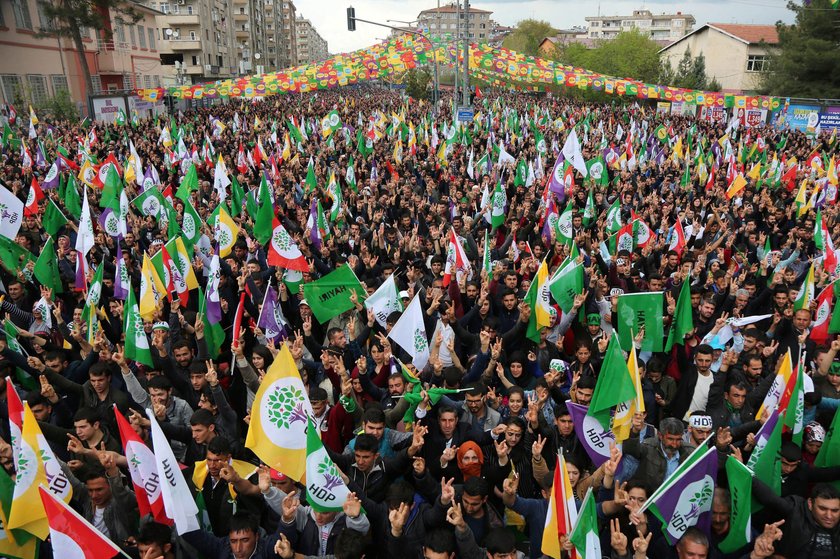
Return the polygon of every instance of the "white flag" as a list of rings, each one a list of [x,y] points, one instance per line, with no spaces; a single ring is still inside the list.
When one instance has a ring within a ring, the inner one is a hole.
[[[82,214],[80,219],[75,248],[81,255],[81,259],[85,260],[87,254],[91,250],[95,243],[93,227],[91,217],[87,191],[87,187],[84,185],[84,195],[82,207]]]
[[[372,310],[378,323],[384,328],[386,324],[386,320],[389,315],[394,312],[402,312],[404,309],[392,274],[387,278],[373,294],[364,301],[364,304],[367,309]]]
[[[470,151],[469,159],[467,167],[467,173],[470,178],[474,180],[475,179],[474,172],[474,151],[472,148]]]
[[[0,235],[10,239],[15,239],[21,226],[24,207],[24,203],[15,196],[7,189],[0,184]]]
[[[130,162],[134,165],[135,178],[135,182],[139,185],[137,186],[142,186],[144,175],[142,165],[142,161],[139,155],[136,151],[133,141],[130,140],[129,146],[130,150]]]
[[[185,479],[167,439],[157,422],[153,412],[148,408],[146,412],[151,424],[151,433],[158,476],[161,481],[161,492],[167,517],[173,519],[178,534],[182,535],[187,532],[201,529],[197,517],[199,512]]]
[[[581,146],[577,136],[576,132],[573,128],[567,137],[567,138],[562,150],[564,158],[579,172],[585,177],[587,176],[587,171],[586,164],[581,151]]]
[[[498,165],[501,166],[506,163],[515,164],[515,158],[510,154],[506,150],[502,141],[500,139],[499,144],[499,154]]]
[[[226,196],[226,189],[231,183],[230,179],[228,178],[225,164],[221,155],[219,155],[218,161],[215,167],[214,176],[214,188],[218,193],[220,203],[224,203]]]
[[[426,365],[429,359],[429,347],[419,295],[415,295],[411,302],[392,329],[388,336],[408,353],[412,356],[412,361],[417,370],[422,370]]]

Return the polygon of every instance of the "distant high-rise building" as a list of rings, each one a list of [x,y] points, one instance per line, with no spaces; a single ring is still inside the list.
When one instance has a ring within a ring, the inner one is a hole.
[[[312,24],[310,20],[304,18],[299,14],[296,21],[297,64],[304,64],[322,61],[329,57],[328,46],[327,41],[323,39]]]

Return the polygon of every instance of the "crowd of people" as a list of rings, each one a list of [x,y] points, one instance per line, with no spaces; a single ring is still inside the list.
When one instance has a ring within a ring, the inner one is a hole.
[[[823,231],[838,239],[834,133],[807,135],[774,122],[756,127],[660,112],[637,103],[576,101],[562,96],[488,91],[474,101],[476,118],[457,129],[448,96],[435,105],[376,87],[360,87],[214,104],[161,117],[88,124],[42,118],[31,126],[23,110],[8,127],[27,149],[5,143],[0,182],[29,208],[12,242],[38,258],[44,246],[57,252],[59,283],[45,286],[25,252],[2,259],[0,304],[6,325],[0,370],[26,402],[73,487],[72,507],[132,558],[423,557],[427,559],[541,557],[555,469],[563,463],[578,507],[590,488],[595,498],[602,556],[618,558],[836,558],[840,551],[840,459],[836,452],[815,466],[840,401],[840,340],[812,336],[820,314],[815,296],[803,309],[794,305],[811,276],[818,294],[838,276],[824,263],[834,257]],[[221,258],[218,288],[224,339],[214,358],[196,288],[185,295],[158,293],[154,312],[142,319],[153,366],[126,357],[127,304],[118,268],[125,266],[132,298],[140,292],[142,263],[172,240],[172,215],[148,215],[129,205],[125,230],[112,237],[104,224],[103,184],[77,178],[86,161],[101,162],[119,162],[121,185],[130,201],[152,187],[169,199],[182,226],[186,201],[174,195],[192,166],[197,172],[197,188],[187,196],[203,222],[190,265],[203,289],[218,240],[210,215],[225,200],[238,230],[231,252]],[[636,411],[628,437],[600,464],[593,461],[570,407],[590,404],[617,324],[617,303],[624,293],[665,292],[664,333],[669,335],[683,284],[691,291],[691,328],[666,352],[638,352],[642,411]],[[341,511],[320,512],[308,504],[307,485],[265,465],[245,444],[254,397],[283,344],[287,344],[311,402],[313,423],[350,492]],[[785,429],[779,451],[781,480],[752,479],[753,516],[743,547],[720,551],[733,526],[726,460],[748,463],[769,410],[759,411],[786,355],[805,373],[802,442]],[[152,445],[146,407],[152,410],[206,515],[203,528],[185,533],[140,514],[114,410],[126,417],[141,440]],[[381,320],[356,296],[353,308],[320,324],[301,288],[342,265],[351,267],[369,295],[393,277],[403,306],[419,299],[429,346],[428,364],[414,369],[411,351],[388,336],[400,313]],[[715,446],[720,457],[708,530],[692,525],[674,542],[645,502],[700,445]],[[584,284],[565,312],[552,300],[549,325],[528,337],[533,307],[525,298],[543,261],[552,275],[567,260],[584,266]],[[267,262],[269,247],[257,240],[253,208],[272,203],[274,214],[302,253],[309,268],[298,277]],[[586,162],[603,156],[607,181],[572,171],[560,190],[549,188],[555,162],[573,129]],[[277,291],[286,339],[275,343],[257,323],[268,287]],[[70,188],[89,202],[96,242],[86,255],[77,251],[80,220],[73,217]],[[0,462],[14,480],[15,464],[5,383],[0,383]],[[615,251],[609,246],[615,206],[622,224],[643,223],[650,239]],[[95,334],[84,309],[93,275],[102,263],[103,277]],[[562,209],[572,200],[571,240],[545,224],[548,207]],[[52,163],[58,160],[61,188],[45,188],[31,211],[33,180],[43,187]],[[762,156],[766,172],[733,192],[731,169],[745,177]],[[230,179],[219,189],[215,169],[220,160],[251,201],[236,199]],[[45,230],[45,212],[54,203],[69,220],[51,235]],[[500,183],[505,195],[503,216],[496,222],[492,194]],[[127,177],[132,147],[140,158],[144,176]],[[584,557],[563,533],[559,542],[563,557]],[[453,234],[468,262],[448,262]],[[325,209],[326,225],[309,220],[314,199]],[[326,134],[322,119],[335,111],[341,124]],[[774,161],[784,169],[782,182],[766,170]],[[258,198],[263,178],[271,190],[270,199]],[[407,397],[419,378],[420,401]],[[241,329],[233,328],[244,295]],[[458,389],[443,396],[435,388]]]

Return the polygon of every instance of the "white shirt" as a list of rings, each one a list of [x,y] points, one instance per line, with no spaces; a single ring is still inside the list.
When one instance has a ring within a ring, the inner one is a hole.
[[[691,402],[688,411],[683,419],[687,421],[691,413],[695,411],[702,411],[706,410],[707,401],[710,388],[714,380],[714,376],[711,372],[706,376],[698,374],[697,380]]]
[[[95,528],[107,538],[111,537],[110,533],[104,521],[104,508],[94,507],[94,515],[92,524],[93,524]]]

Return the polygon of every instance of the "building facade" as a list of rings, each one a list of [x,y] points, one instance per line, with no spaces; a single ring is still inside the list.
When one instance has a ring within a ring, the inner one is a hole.
[[[654,14],[648,10],[636,10],[630,15],[606,16],[594,16],[586,17],[588,39],[614,39],[621,31],[628,31],[635,28],[650,36],[653,40],[673,42],[691,32],[696,21],[692,15],[679,12],[672,14]]]
[[[299,65],[322,61],[329,57],[328,46],[327,41],[323,39],[312,24],[310,20],[304,18],[299,14],[295,22],[296,28],[297,64]]]
[[[84,52],[79,54],[70,38],[51,36],[40,37],[35,34],[51,30],[52,24],[45,16],[37,0],[10,0],[0,2],[0,43],[3,55],[0,59],[0,100],[11,103],[39,103],[63,91],[69,92],[71,98],[82,108],[86,105],[88,95],[129,89],[160,86],[166,79],[168,69],[161,65],[160,54],[162,43],[157,18],[161,13],[150,7],[132,2],[126,2],[141,18],[135,22],[122,21],[113,10],[107,24],[108,33],[85,29],[81,30]],[[82,67],[82,55],[87,63],[91,76],[92,90],[88,90]]]
[[[460,22],[462,35],[465,19],[468,25],[467,31],[469,38],[476,42],[486,42],[490,40],[493,27],[490,17],[493,12],[470,7],[468,19],[461,9],[460,13],[454,3],[439,7],[421,11],[418,17],[418,26],[422,32],[427,33],[434,37],[445,37],[450,36],[454,38]]]
[[[278,53],[278,68],[288,68],[296,65],[298,59],[297,46],[296,17],[296,8],[294,3],[290,0],[274,0],[276,5],[275,10],[279,8],[279,12],[276,16],[279,20],[277,25],[279,26],[277,37]]]
[[[703,53],[705,60],[707,77],[717,79],[726,93],[749,94],[758,90],[761,73],[766,67],[771,51],[778,43],[778,34],[774,25],[754,25],[709,23],[661,50],[659,58],[669,61],[673,68],[677,66],[687,50],[693,57]]]

